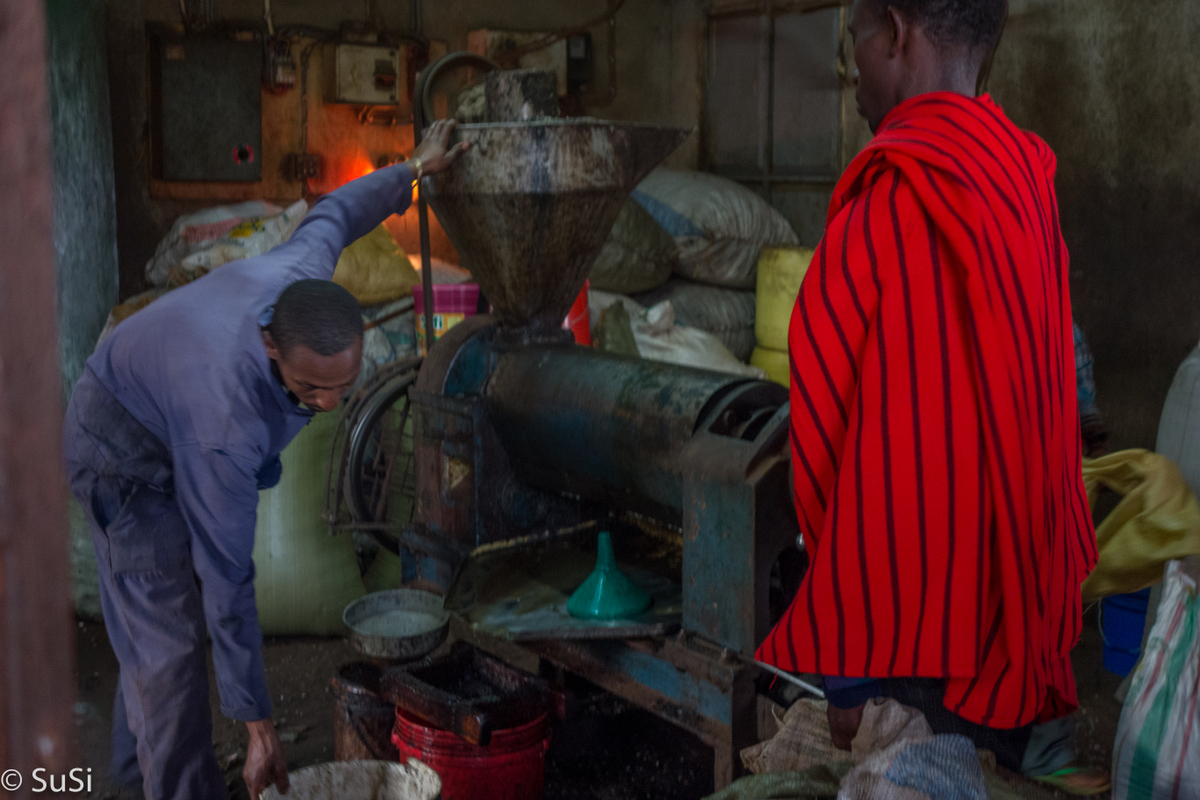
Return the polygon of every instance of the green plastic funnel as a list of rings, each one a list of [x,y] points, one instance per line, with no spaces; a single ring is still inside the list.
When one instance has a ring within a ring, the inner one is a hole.
[[[641,613],[650,607],[652,599],[648,593],[639,587],[620,570],[615,561],[610,533],[605,531],[599,534],[597,561],[595,569],[568,600],[567,608],[570,615],[577,618],[603,620],[627,619]]]

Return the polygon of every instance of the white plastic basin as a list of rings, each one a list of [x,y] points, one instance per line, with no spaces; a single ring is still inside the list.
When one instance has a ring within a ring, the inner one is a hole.
[[[409,759],[407,764],[379,761],[352,761],[330,762],[301,769],[290,773],[290,788],[287,795],[281,795],[272,785],[260,796],[265,800],[368,800],[433,800],[439,796],[442,782],[434,771],[415,759]]]

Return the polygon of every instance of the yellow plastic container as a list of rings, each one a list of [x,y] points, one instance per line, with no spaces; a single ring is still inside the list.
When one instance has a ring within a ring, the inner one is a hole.
[[[790,373],[789,352],[773,350],[759,346],[755,348],[750,359],[750,364],[765,371],[770,380],[786,387],[790,387]]]
[[[802,280],[812,260],[814,250],[806,247],[782,247],[778,248],[764,248],[761,252],[758,264],[756,296],[756,338],[760,347],[786,353],[788,346],[788,329]]]

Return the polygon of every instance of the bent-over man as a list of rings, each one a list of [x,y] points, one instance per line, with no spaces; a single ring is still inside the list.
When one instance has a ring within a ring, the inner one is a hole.
[[[279,453],[316,412],[333,410],[358,376],[362,346],[362,317],[354,297],[330,281],[342,249],[410,204],[414,179],[446,168],[466,146],[445,150],[453,122],[438,122],[409,162],[374,172],[320,199],[289,241],[260,257],[232,263],[164,296],[123,323],[96,348],[72,394],[65,421],[64,448],[70,488],[89,516],[99,569],[101,603],[107,631],[121,668],[114,709],[113,770],[124,783],[141,785],[147,799],[208,800],[230,796],[212,746],[205,633],[210,634],[222,714],[246,722],[250,737],[243,775],[254,798],[271,783],[285,791],[288,784],[285,754],[271,721],[254,592],[252,554],[258,492],[280,479]]]

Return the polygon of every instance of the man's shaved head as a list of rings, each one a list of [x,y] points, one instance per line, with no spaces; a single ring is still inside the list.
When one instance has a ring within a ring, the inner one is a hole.
[[[858,108],[874,132],[888,113],[903,101],[920,94],[944,91],[974,97],[981,65],[998,42],[1007,16],[1008,0],[855,0],[848,28],[854,40],[855,79]]]
[[[273,318],[267,328],[280,350],[285,356],[297,345],[303,346],[322,356],[328,356],[343,352],[362,340],[363,326],[360,307],[353,295],[343,287],[331,281],[312,279],[305,279],[294,282],[285,288],[275,304]]]
[[[268,356],[275,364],[278,379],[302,402],[315,411],[329,411],[335,408],[357,379],[361,364],[363,325],[358,303],[348,291],[331,281],[305,279],[290,284],[275,303],[272,321],[262,330],[263,343]]]
[[[972,51],[988,51],[998,42],[1008,11],[1008,0],[868,0],[877,13],[883,14],[890,5],[922,28],[931,41],[942,47],[964,47]]]

